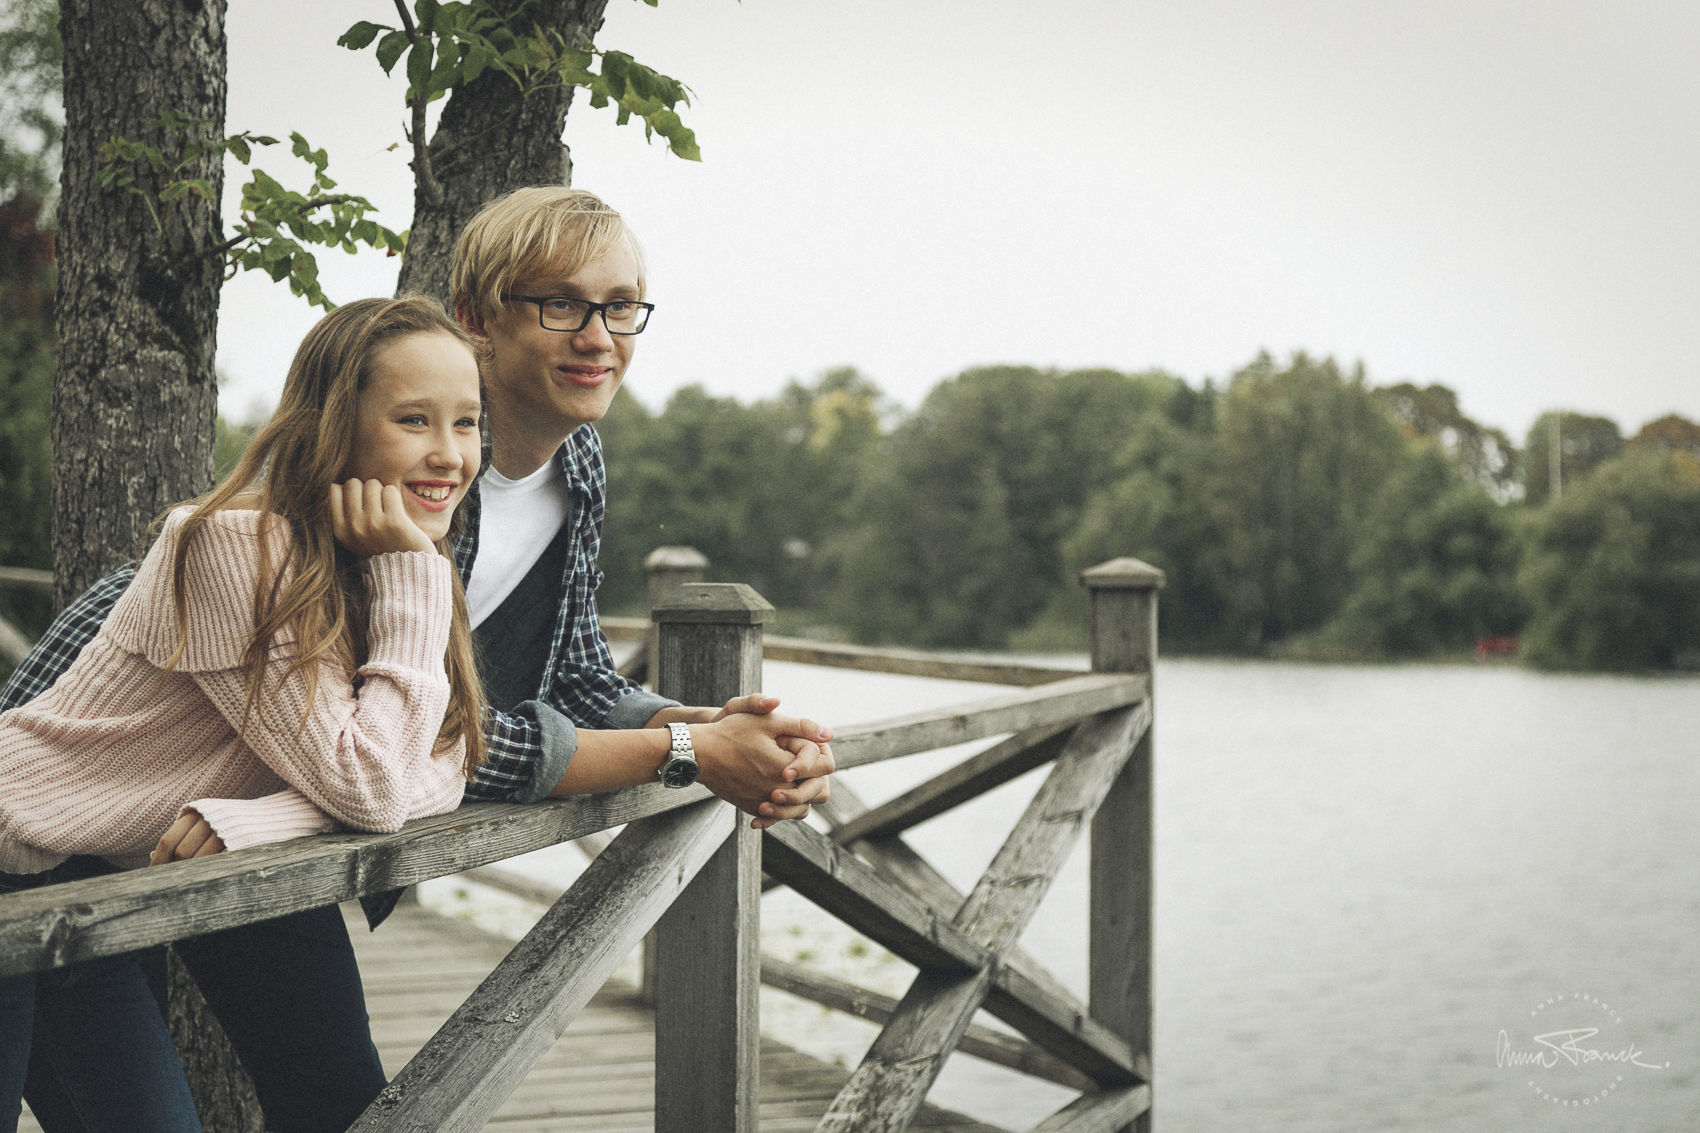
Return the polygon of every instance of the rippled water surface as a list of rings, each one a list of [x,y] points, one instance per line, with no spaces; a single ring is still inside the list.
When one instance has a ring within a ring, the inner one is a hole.
[[[1564,1130],[1640,1133],[1700,1129],[1700,822],[1700,680],[1542,676],[1507,667],[1356,667],[1176,660],[1161,663],[1157,703],[1156,1116],[1163,1131]],[[845,724],[995,694],[994,688],[769,663],[764,682],[792,708]],[[790,894],[771,895],[764,909],[764,947],[900,994],[909,970],[828,923]],[[960,886],[970,887],[1037,784],[1040,772],[912,831],[911,842]],[[1028,1129],[1072,1095],[957,1055],[934,1099],[1014,1129]],[[1085,862],[1082,848],[1053,888],[1023,943],[1076,991],[1085,992]],[[855,1062],[873,1030],[776,993],[766,993],[763,1023],[825,1056]],[[854,771],[844,778],[874,803],[946,765],[953,756],[926,755]]]

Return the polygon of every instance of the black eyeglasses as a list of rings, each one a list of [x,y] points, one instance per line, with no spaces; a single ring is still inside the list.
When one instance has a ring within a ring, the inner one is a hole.
[[[504,293],[500,297],[505,302],[524,302],[537,304],[539,311],[540,326],[545,329],[575,334],[587,326],[592,316],[600,312],[608,332],[615,335],[635,335],[643,332],[654,304],[624,299],[601,303],[568,297],[538,297]]]

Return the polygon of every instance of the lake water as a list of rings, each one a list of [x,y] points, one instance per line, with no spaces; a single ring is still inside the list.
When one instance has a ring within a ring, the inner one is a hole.
[[[1550,676],[1500,666],[1329,666],[1176,659],[1159,663],[1157,700],[1155,1113],[1163,1131],[1603,1131],[1642,1133],[1700,1128],[1700,821],[1700,679]],[[841,725],[989,695],[988,687],[768,663],[764,685],[793,708]],[[900,995],[911,970],[783,891],[764,902],[764,948]],[[971,887],[1035,788],[1044,769],[913,831],[909,841],[963,889]],[[947,1066],[933,1099],[1011,1129],[1028,1129],[1073,1095],[959,1054]],[[1022,940],[1066,984],[1085,995],[1085,847],[1078,849]],[[763,1028],[816,1053],[854,1065],[874,1029],[764,988]],[[859,769],[844,776],[870,803],[891,796],[962,756],[959,750]],[[579,867],[568,849],[516,859],[516,868],[558,881]]]

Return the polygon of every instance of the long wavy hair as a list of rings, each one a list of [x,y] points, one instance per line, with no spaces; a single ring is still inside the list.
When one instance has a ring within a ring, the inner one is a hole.
[[[309,705],[316,695],[320,662],[330,658],[354,673],[367,659],[369,600],[359,558],[334,539],[328,499],[330,486],[340,480],[352,457],[360,395],[371,380],[376,357],[383,348],[408,334],[446,334],[474,350],[473,342],[434,298],[410,295],[399,300],[365,299],[343,305],[321,319],[307,334],[294,357],[278,407],[221,486],[190,503],[196,510],[183,525],[172,565],[179,645],[166,668],[180,661],[186,627],[186,559],[191,540],[216,512],[233,507],[252,508],[288,528],[288,550],[284,562],[272,563],[273,541],[260,539],[260,575],[254,601],[254,631],[240,662],[247,691],[243,725],[260,695],[269,652],[275,643],[294,639],[289,675],[306,670]],[[435,750],[441,753],[465,741],[464,771],[469,777],[484,758],[483,697],[459,574],[451,568],[454,617],[444,663],[452,692]],[[446,557],[464,519],[457,507],[448,534],[435,546]]]

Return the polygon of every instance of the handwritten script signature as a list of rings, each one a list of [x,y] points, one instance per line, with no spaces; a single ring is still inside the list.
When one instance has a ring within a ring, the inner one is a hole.
[[[1532,1036],[1533,1040],[1548,1049],[1537,1051],[1519,1051],[1512,1048],[1507,1032],[1501,1029],[1496,1044],[1496,1064],[1500,1067],[1537,1065],[1547,1069],[1554,1068],[1562,1058],[1575,1066],[1593,1063],[1613,1062],[1655,1070],[1667,1068],[1641,1061],[1642,1052],[1633,1041],[1628,1048],[1616,1051],[1602,1051],[1579,1045],[1599,1033],[1599,1028],[1576,1028]]]

